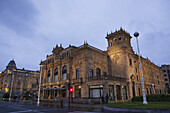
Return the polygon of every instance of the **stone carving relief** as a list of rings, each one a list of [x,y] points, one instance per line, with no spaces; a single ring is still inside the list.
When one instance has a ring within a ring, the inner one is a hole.
[[[120,59],[118,55],[116,54],[115,54],[111,56],[112,61],[114,61],[114,63],[117,63],[119,60]]]

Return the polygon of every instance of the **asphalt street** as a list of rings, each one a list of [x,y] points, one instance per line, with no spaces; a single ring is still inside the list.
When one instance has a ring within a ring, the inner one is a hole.
[[[151,110],[131,109],[132,110],[128,109],[113,108],[109,108],[105,107],[106,108],[100,111],[97,111],[93,110],[93,112],[89,111],[89,110],[87,107],[85,111],[85,108],[83,109],[84,111],[82,111],[82,108],[80,112],[78,109],[74,109],[60,108],[46,107],[42,106],[30,105],[22,104],[18,104],[15,102],[8,102],[0,101],[0,113],[170,113],[169,110],[160,111],[158,110]],[[79,107],[81,106],[76,106]]]
[[[91,113],[89,112],[77,111],[69,109],[63,108],[65,109],[61,108],[52,108],[40,106],[32,105],[27,105],[19,104],[12,102],[8,102],[0,101],[0,113]],[[108,111],[107,113],[111,112],[113,113],[112,111]],[[100,112],[103,113],[105,112]],[[93,113],[95,113],[94,111]],[[99,111],[98,113],[100,113]]]

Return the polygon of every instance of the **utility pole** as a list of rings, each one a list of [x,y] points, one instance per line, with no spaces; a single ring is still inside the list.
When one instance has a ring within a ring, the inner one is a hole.
[[[43,66],[41,64],[40,69],[40,77],[39,84],[39,88],[38,97],[37,106],[39,106],[40,102],[40,94],[41,82],[42,69]]]

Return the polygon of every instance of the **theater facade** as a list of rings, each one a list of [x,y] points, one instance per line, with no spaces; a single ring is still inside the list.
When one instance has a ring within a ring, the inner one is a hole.
[[[41,67],[42,65],[42,82],[41,86],[42,96],[43,99],[59,99],[65,97],[66,93],[65,82],[70,83],[72,88],[73,88],[73,92],[72,96],[75,100],[78,99],[99,99],[107,94],[109,95],[109,102],[125,101],[129,100],[134,96],[142,96],[142,88],[140,71],[139,64],[138,55],[134,53],[131,44],[131,35],[121,28],[119,30],[109,34],[105,37],[108,42],[108,46],[106,51],[101,50],[90,45],[86,42],[82,45],[78,47],[73,46],[69,45],[66,49],[61,46],[56,45],[53,49],[51,55],[47,55],[46,60],[40,62]],[[152,63],[149,59],[141,58],[143,73],[145,89],[146,95],[151,94],[158,94],[165,93],[164,88],[164,80],[161,68]]]

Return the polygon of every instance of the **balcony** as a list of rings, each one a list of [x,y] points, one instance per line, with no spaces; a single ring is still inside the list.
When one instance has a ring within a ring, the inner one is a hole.
[[[117,77],[109,75],[101,75],[99,76],[87,77],[88,82],[89,81],[100,80],[107,80],[120,81],[126,82],[126,78]]]
[[[71,83],[82,83],[82,81],[83,83],[82,78],[76,78],[78,79],[73,79],[72,78]]]

